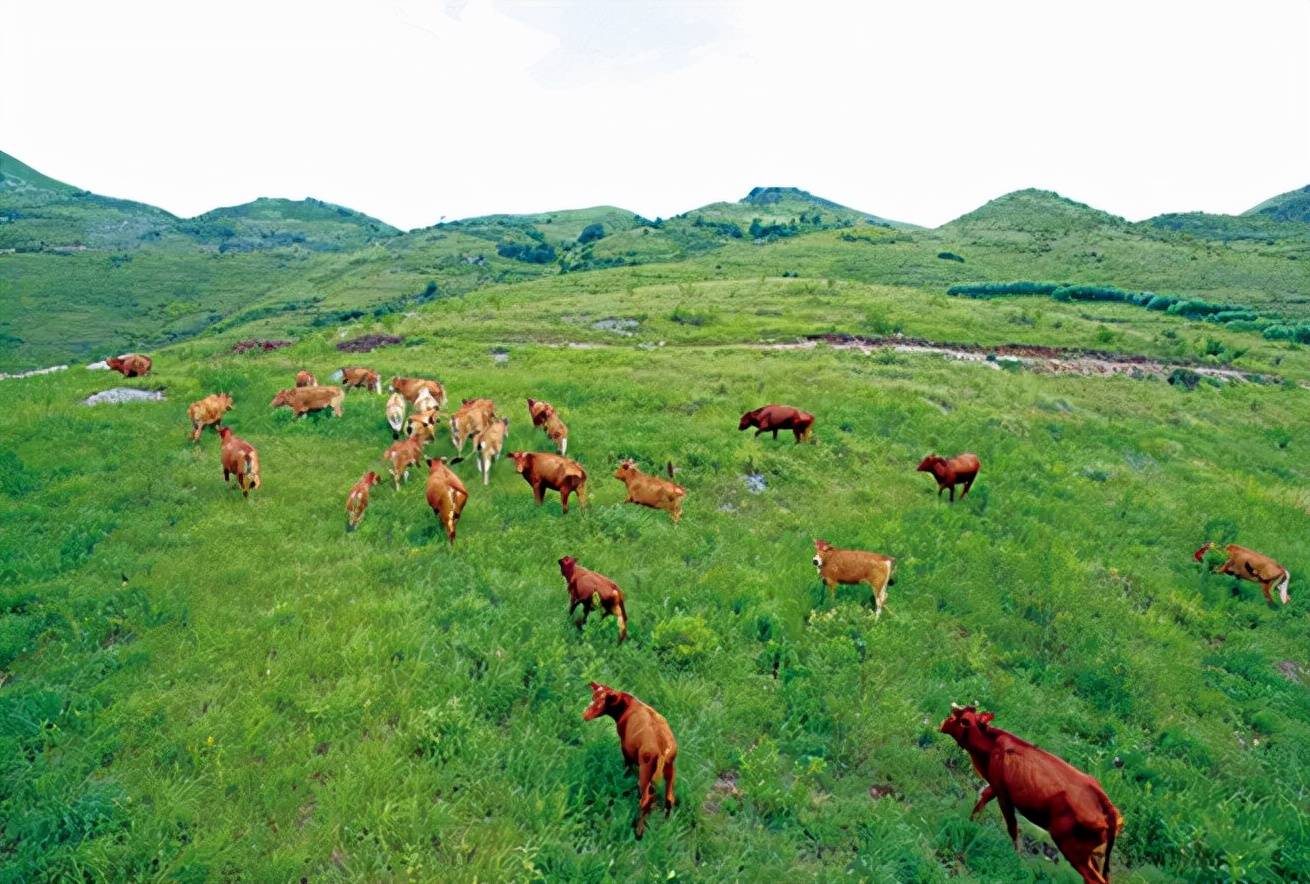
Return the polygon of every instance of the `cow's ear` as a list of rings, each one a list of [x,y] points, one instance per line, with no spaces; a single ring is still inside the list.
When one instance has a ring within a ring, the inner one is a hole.
[[[983,712],[978,715],[978,721],[980,728],[984,727],[994,720],[994,713],[990,712]]]

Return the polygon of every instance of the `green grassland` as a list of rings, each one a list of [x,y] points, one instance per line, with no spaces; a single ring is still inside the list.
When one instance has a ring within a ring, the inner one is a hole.
[[[526,417],[526,395],[554,401],[571,427],[570,451],[590,470],[590,506],[562,516],[556,497],[540,508],[505,461],[483,489],[470,462],[458,465],[472,493],[453,549],[438,532],[417,476],[398,493],[380,485],[360,531],[344,533],[344,494],[390,442],[379,397],[352,391],[343,417],[294,420],[266,403],[303,366],[325,374],[344,362],[329,328],[277,353],[231,355],[221,335],[157,350],[155,376],[126,384],[168,390],[166,402],[83,408],[77,400],[115,381],[84,369],[0,384],[3,629],[0,635],[1,878],[597,880],[1073,880],[1039,851],[1047,836],[1029,827],[1023,855],[1013,853],[996,808],[969,822],[978,781],[958,747],[935,729],[952,701],[980,700],[1006,726],[1099,777],[1128,822],[1114,854],[1119,880],[1294,880],[1310,868],[1310,658],[1306,657],[1309,481],[1302,450],[1310,405],[1299,385],[1203,384],[1190,391],[1154,380],[1045,375],[887,352],[760,350],[746,345],[811,329],[867,333],[888,323],[918,335],[985,342],[1015,337],[1079,347],[1111,327],[1124,348],[1162,354],[1201,324],[1115,305],[980,303],[904,287],[793,278],[667,280],[668,268],[636,267],[523,281],[352,323],[344,332],[399,331],[407,342],[349,360],[443,379],[454,397],[491,395],[511,418],[510,447],[545,449]],[[678,809],[633,841],[634,781],[625,777],[611,724],[580,720],[593,678],[631,691],[664,713],[680,741]],[[261,449],[264,485],[248,503],[222,485],[215,436],[186,442],[185,403],[215,389],[237,396],[228,424]],[[845,587],[829,602],[810,564],[814,536],[898,557],[889,614],[875,623],[866,591]],[[1202,573],[1189,554],[1207,536],[1273,552],[1293,573],[1291,605],[1271,609],[1253,586]],[[572,628],[555,560],[566,553],[615,578],[627,592],[633,639],[617,647],[612,620]],[[672,459],[689,494],[683,523],[628,505],[610,472],[626,456],[653,470]],[[813,446],[736,432],[739,412],[766,401],[794,401],[820,416]],[[950,507],[913,465],[930,449],[978,451],[985,468],[969,499]],[[1305,351],[1242,334],[1256,343],[1246,359],[1304,378]],[[632,338],[593,328],[604,317],[638,318]],[[763,475],[767,488],[751,494],[745,475]],[[444,432],[431,451],[451,453]]]

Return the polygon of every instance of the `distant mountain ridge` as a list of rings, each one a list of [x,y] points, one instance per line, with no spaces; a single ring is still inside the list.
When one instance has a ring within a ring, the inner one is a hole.
[[[1310,184],[1304,187],[1277,195],[1244,212],[1244,216],[1260,215],[1279,221],[1286,221],[1310,223]]]

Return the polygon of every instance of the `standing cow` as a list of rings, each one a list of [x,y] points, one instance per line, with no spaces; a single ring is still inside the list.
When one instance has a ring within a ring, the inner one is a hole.
[[[430,469],[426,487],[426,498],[439,522],[445,529],[449,542],[453,545],[456,538],[456,526],[469,495],[461,480],[449,467],[445,458],[429,458],[427,462]]]
[[[1289,590],[1290,572],[1275,560],[1265,555],[1235,544],[1230,544],[1223,548],[1228,556],[1226,560],[1212,569],[1214,573],[1230,574],[1240,580],[1246,580],[1260,585],[1269,604],[1273,604],[1271,589],[1277,588],[1282,605],[1290,601]],[[1202,562],[1206,553],[1216,545],[1213,541],[1209,541],[1194,553],[1195,561]]]
[[[220,426],[218,430],[221,441],[220,454],[225,484],[234,474],[237,480],[237,486],[241,489],[243,497],[248,497],[250,491],[261,487],[261,483],[258,453],[252,445],[234,434],[227,426]]]
[[[887,588],[893,581],[895,559],[878,553],[859,550],[837,549],[825,540],[816,539],[814,543],[816,551],[812,562],[829,591],[831,598],[835,600],[837,584],[852,585],[867,583],[870,587],[875,607],[875,619],[879,619],[885,608],[887,596]]]
[[[740,419],[739,430],[745,430],[751,427],[756,427],[756,437],[765,432],[771,432],[774,440],[778,438],[778,430],[792,430],[796,443],[811,440],[814,419],[814,415],[787,405],[770,404],[747,412]]]
[[[207,396],[190,404],[187,410],[188,417],[192,426],[191,440],[197,443],[205,427],[219,425],[225,413],[234,407],[233,400],[230,394],[220,393]]]
[[[108,368],[119,372],[128,378],[145,376],[151,372],[153,364],[151,357],[140,354],[129,353],[118,357],[111,357],[105,360]]]
[[[619,644],[628,638],[628,633],[624,594],[615,582],[602,574],[579,566],[573,556],[565,556],[557,561],[562,575],[566,581],[570,599],[569,616],[573,618],[576,607],[582,607],[582,618],[575,621],[578,629],[582,629],[591,611],[598,604],[606,615],[614,616],[618,624]]]
[[[560,493],[563,513],[568,513],[568,499],[571,494],[576,494],[579,507],[585,505],[585,486],[587,474],[578,462],[562,456],[539,452],[510,452],[516,471],[520,473],[532,488],[536,504],[542,505],[546,489],[556,490]]]
[[[639,812],[632,825],[637,841],[643,837],[646,819],[655,801],[654,784],[662,776],[665,783],[664,809],[667,818],[675,803],[674,786],[677,743],[665,718],[648,705],[628,693],[614,690],[602,684],[591,682],[592,701],[583,713],[583,719],[589,721],[606,714],[614,719],[624,760],[629,768],[637,767],[639,779]]]
[[[976,454],[964,453],[948,459],[932,453],[925,457],[918,466],[916,471],[931,473],[937,481],[939,498],[943,490],[950,488],[950,503],[955,501],[955,485],[960,484],[964,485],[960,496],[962,500],[969,491],[980,470],[980,462]]]

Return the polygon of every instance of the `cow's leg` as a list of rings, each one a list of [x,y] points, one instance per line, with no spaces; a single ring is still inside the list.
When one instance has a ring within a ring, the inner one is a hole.
[[[880,619],[885,607],[886,599],[886,586],[885,584],[880,588],[875,581],[871,580],[870,585],[875,605],[875,619]]]
[[[665,784],[665,791],[664,806],[666,817],[669,815],[676,801],[674,796],[675,762],[671,757],[666,763],[664,768]]]
[[[944,485],[939,485],[938,497],[940,498],[941,495],[943,491],[947,487]]]
[[[533,483],[532,487],[535,501],[538,506],[542,505],[544,502],[544,487],[539,481]]]
[[[979,797],[977,802],[971,812],[970,817],[974,818],[984,809],[985,805],[995,797],[995,793],[990,784],[983,786],[979,793]]]
[[[1259,582],[1268,604],[1273,605],[1274,601],[1271,591],[1271,587],[1275,581],[1273,580],[1260,580]]]
[[[225,484],[229,483],[230,473],[226,466],[223,470],[223,475]]]
[[[559,490],[562,506],[562,513],[568,513],[568,500],[570,495],[573,491],[573,486],[567,481],[562,483]]]
[[[949,486],[950,491],[949,498],[950,502],[953,503],[955,499],[955,485],[953,484]]]
[[[996,792],[996,798],[999,805],[1010,837],[1014,845],[1016,852],[1020,850],[1019,833],[1015,809],[1008,795]]]
[[[681,499],[674,502],[671,512],[672,523],[676,524],[679,522],[682,514],[681,503]]]
[[[755,437],[757,437],[762,434],[766,430],[762,427],[761,427],[756,430]]]
[[[779,429],[776,428],[772,429],[772,438],[776,441],[778,437],[778,430]]]
[[[654,799],[651,786],[655,765],[655,759],[641,757],[639,763],[639,805],[637,817],[633,824],[635,837],[639,840],[644,836],[645,818],[649,811]]]
[[[960,495],[962,500],[968,493],[973,483],[973,479],[971,478],[965,482],[961,495]]]
[[[836,587],[836,581],[829,578],[824,578],[824,582],[826,585],[829,592],[830,600],[835,605]]]

